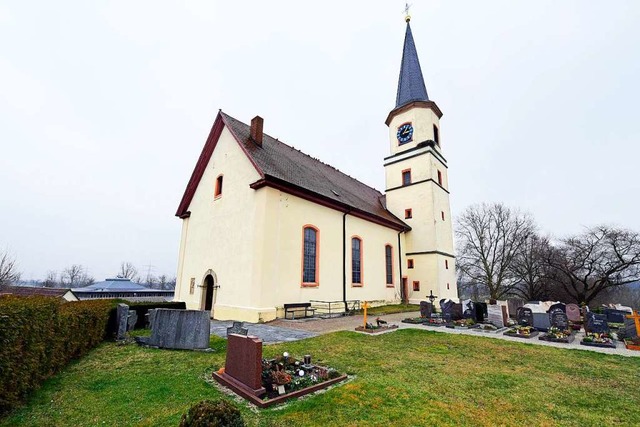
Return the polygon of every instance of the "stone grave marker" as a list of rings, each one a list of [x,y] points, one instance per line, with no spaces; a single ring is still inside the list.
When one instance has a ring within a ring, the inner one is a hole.
[[[432,304],[429,302],[425,301],[421,301],[420,304],[420,316],[423,318],[430,318],[432,313]]]
[[[537,312],[533,311],[533,327],[539,330],[543,331],[547,331],[550,327],[549,314],[545,312]]]
[[[563,331],[569,328],[568,318],[564,310],[560,307],[551,307],[548,314],[549,316],[549,322],[551,327],[555,327]]]
[[[634,319],[626,318],[625,319],[625,337],[628,339],[633,339],[639,336],[638,335],[638,334],[636,326]]]
[[[480,323],[484,322],[487,316],[487,304],[483,302],[476,302],[474,303],[476,316],[476,321]]]
[[[475,321],[477,317],[476,308],[476,306],[474,302],[470,300],[467,300],[465,304],[463,306],[463,318],[466,319],[472,319]]]
[[[256,396],[261,396],[266,392],[262,384],[262,340],[254,336],[247,336],[235,334],[228,335],[226,361],[223,376],[234,385]]]
[[[452,320],[459,320],[463,318],[463,308],[462,304],[458,303],[454,303],[452,306],[451,317]]]
[[[488,322],[499,328],[504,327],[506,323],[507,319],[507,314],[506,307],[502,305],[496,304],[488,304],[487,307],[487,316]]]
[[[209,347],[210,331],[210,311],[168,309],[160,308],[150,313],[151,333],[151,337],[144,342],[149,345],[163,348],[184,349],[205,349]]]
[[[587,312],[585,330],[592,333],[609,333],[609,328],[606,315],[602,314],[598,314],[593,312]]]
[[[516,317],[517,319],[518,308],[523,307],[524,305],[524,301],[520,299],[508,299],[507,301],[509,314]]]
[[[453,320],[453,305],[455,304],[452,300],[448,299],[443,299],[441,300],[440,301],[440,305],[442,314],[442,318],[446,320],[445,321],[449,322]]]
[[[243,322],[234,321],[232,326],[228,328],[227,329],[227,336],[231,335],[229,334],[234,334],[246,336],[248,335],[248,329],[243,327]]]
[[[555,303],[551,305],[550,305],[547,311],[549,313],[551,313],[552,310],[560,310],[564,313],[566,314],[566,305],[563,303]]]
[[[604,308],[603,313],[607,318],[608,323],[625,323],[625,316],[631,314],[631,313],[624,311],[616,309],[610,308]]]
[[[527,307],[519,307],[516,311],[516,318],[519,325],[524,326],[533,326],[534,322],[533,313],[531,309]]]
[[[116,340],[123,340],[126,338],[126,334],[128,329],[129,307],[127,304],[119,303],[117,306],[116,314],[117,324],[118,326]]]
[[[581,315],[579,306],[571,303],[572,304],[567,304],[566,308],[566,312],[568,320],[572,322],[576,323],[581,321]]]

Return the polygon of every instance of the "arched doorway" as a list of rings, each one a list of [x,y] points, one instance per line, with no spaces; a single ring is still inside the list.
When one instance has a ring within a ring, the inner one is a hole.
[[[211,312],[213,305],[214,283],[213,276],[209,274],[205,277],[204,290],[204,297],[203,306],[204,304],[203,310]],[[213,317],[213,314],[210,315]]]

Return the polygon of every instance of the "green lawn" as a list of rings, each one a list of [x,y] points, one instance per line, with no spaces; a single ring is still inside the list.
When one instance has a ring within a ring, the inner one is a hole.
[[[367,311],[368,315],[373,316],[406,312],[415,312],[420,310],[420,306],[415,304],[393,304],[391,305],[386,305],[370,308]],[[361,309],[356,311],[357,314],[363,314],[365,310]]]
[[[322,362],[355,376],[352,381],[323,393],[289,404],[283,409],[252,410],[244,403],[239,404],[249,426],[365,426],[478,425],[573,425],[577,426],[608,425],[640,425],[640,358],[628,358],[584,351],[567,350],[509,342],[481,337],[448,334],[412,329],[405,329],[378,336],[367,336],[350,332],[338,332],[298,342],[264,347],[265,357],[272,357],[286,350],[297,357],[310,352],[316,362]],[[212,338],[216,353],[146,349],[131,345],[104,344],[48,382],[34,394],[28,405],[0,422],[0,426],[66,426],[117,425],[176,426],[189,405],[204,398],[215,398],[224,396],[216,387],[206,382],[204,377],[224,364],[224,340]]]

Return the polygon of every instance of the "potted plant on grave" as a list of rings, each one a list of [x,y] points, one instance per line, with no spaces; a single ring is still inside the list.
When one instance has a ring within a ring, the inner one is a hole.
[[[571,329],[561,329],[557,327],[553,326],[548,329],[547,333],[540,337],[539,339],[542,340],[553,342],[569,343],[573,341],[573,334]]]
[[[602,347],[615,348],[616,346],[615,342],[612,336],[608,333],[602,333],[588,332],[582,340],[580,344],[588,346]]]
[[[517,325],[504,332],[504,335],[520,338],[525,338],[527,339],[537,335],[538,331],[531,326]]]

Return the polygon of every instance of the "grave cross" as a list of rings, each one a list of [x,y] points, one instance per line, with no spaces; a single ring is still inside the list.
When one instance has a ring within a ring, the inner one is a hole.
[[[365,301],[363,305],[364,313],[363,325],[364,329],[366,329],[367,321],[367,309],[370,308],[370,307],[367,301]]]
[[[639,337],[640,335],[640,315],[638,311],[634,311],[632,313],[634,314],[630,315],[627,315],[626,318],[631,319],[633,319],[635,322],[636,332]]]

